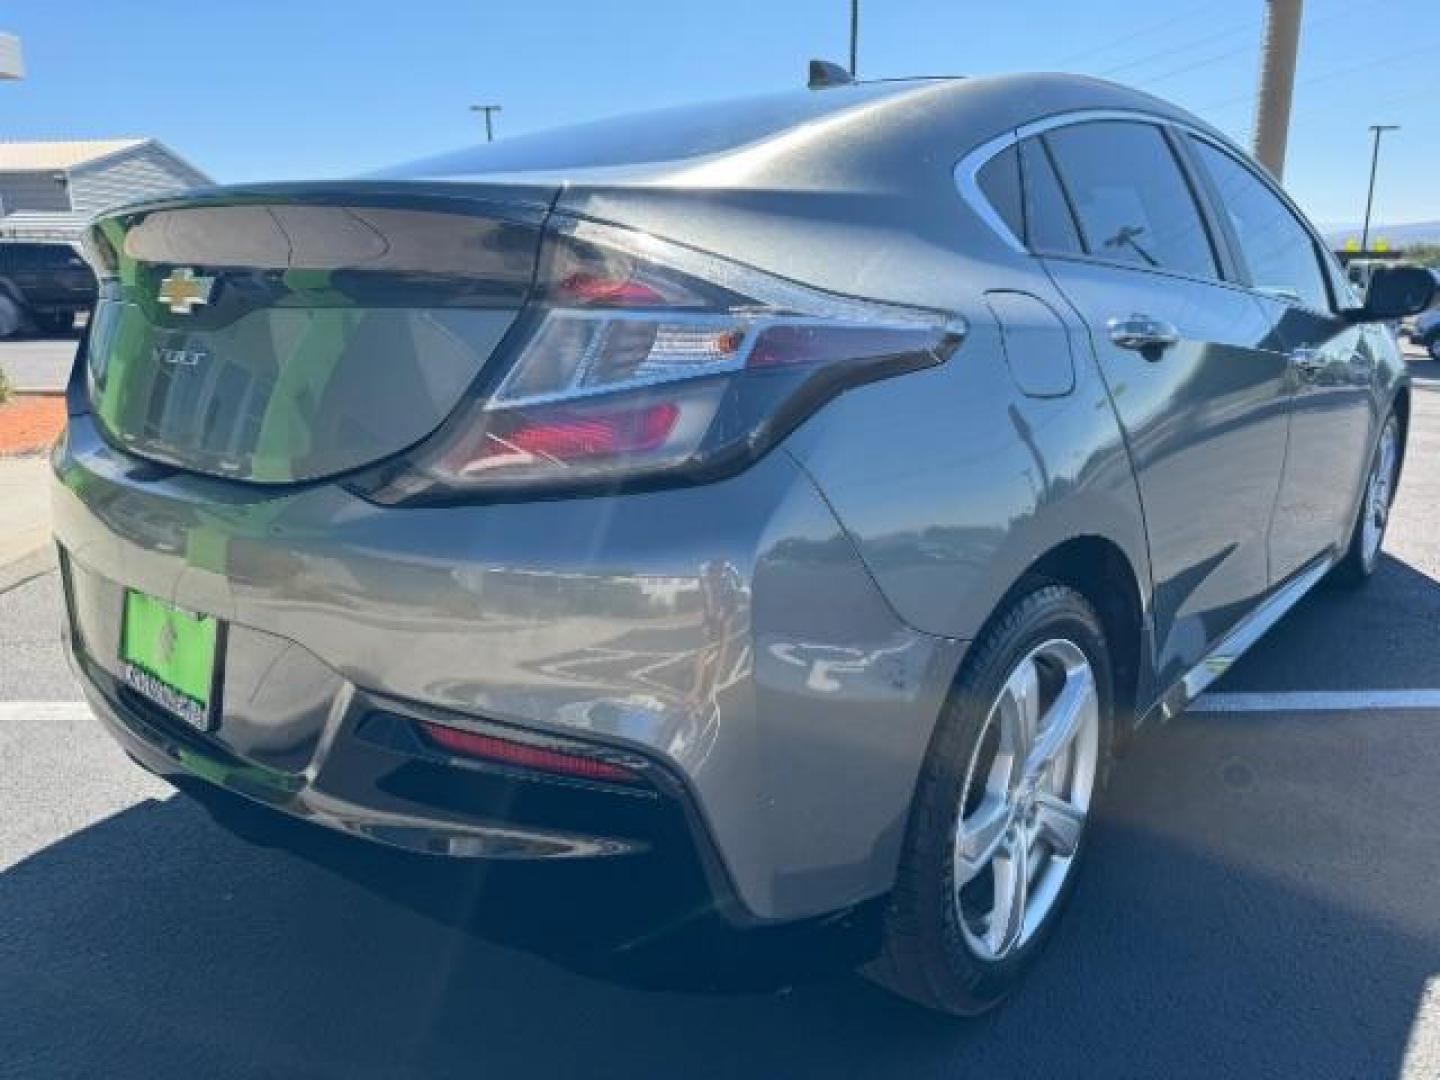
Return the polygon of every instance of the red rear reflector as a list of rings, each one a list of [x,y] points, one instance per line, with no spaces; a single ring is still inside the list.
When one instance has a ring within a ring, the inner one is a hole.
[[[484,456],[505,456],[518,451],[533,455],[561,460],[649,451],[661,445],[674,426],[680,410],[674,404],[662,403],[635,410],[618,410],[602,413],[559,412],[542,421],[524,423],[496,439]]]
[[[665,297],[657,290],[643,283],[625,279],[614,279],[578,271],[566,278],[559,286],[558,299],[574,302],[624,306],[642,306],[665,303]]]
[[[459,755],[584,779],[624,783],[639,782],[640,776],[630,769],[598,759],[548,749],[422,721],[421,726],[427,736],[437,745]]]

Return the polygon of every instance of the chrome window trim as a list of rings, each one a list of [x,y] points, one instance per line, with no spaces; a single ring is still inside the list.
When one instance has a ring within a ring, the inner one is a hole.
[[[978,173],[995,157],[1021,140],[1013,131],[982,144],[964,156],[954,168],[954,179],[963,200],[1011,249],[1020,254],[1030,253],[1020,237],[1016,237],[980,188]]]
[[[1320,253],[1328,252],[1329,248],[1312,223],[1282,188],[1240,148],[1220,134],[1184,120],[1139,110],[1113,109],[1090,109],[1059,113],[1030,122],[978,145],[962,157],[954,169],[954,181],[963,200],[1013,252],[1028,255],[1035,255],[1008,227],[1003,218],[984,195],[978,180],[979,171],[996,155],[1026,138],[1060,128],[1088,122],[1105,121],[1141,122],[1183,133],[1203,141],[1231,157],[1258,178],[1264,187],[1277,197],[1310,237]],[[1158,270],[1166,273],[1255,292],[1253,284],[1223,278],[1203,279],[1176,271]],[[1298,309],[1333,318],[1337,310],[1321,311],[1301,302],[1272,298]],[[1333,305],[1339,306],[1340,299],[1331,274],[1321,269]],[[1130,266],[1086,255],[1066,254],[1053,257],[1081,258],[1118,266]]]
[[[978,179],[979,172],[996,155],[1026,138],[1060,128],[1091,122],[1113,121],[1146,123],[1161,128],[1170,128],[1200,137],[1233,155],[1237,152],[1221,137],[1186,121],[1140,110],[1108,109],[1088,109],[1055,114],[1030,122],[981,144],[963,156],[954,168],[954,179],[962,199],[998,236],[1012,250],[1021,254],[1033,254],[1020,237],[1016,237],[984,194]]]

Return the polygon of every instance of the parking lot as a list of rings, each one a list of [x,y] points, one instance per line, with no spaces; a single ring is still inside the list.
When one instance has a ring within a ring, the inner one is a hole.
[[[1383,568],[1365,591],[1317,591],[1217,685],[1200,709],[1144,737],[1117,770],[1098,811],[1095,842],[1062,930],[1021,996],[988,1017],[960,1024],[904,1006],[856,977],[808,980],[762,993],[649,992],[595,981],[549,962],[445,929],[285,852],[250,848],[216,828],[201,811],[128,763],[81,706],[57,645],[58,581],[42,555],[0,572],[0,1076],[174,1076],[611,1075],[1179,1076],[1432,1077],[1440,1074],[1440,834],[1435,827],[1440,748],[1440,474],[1440,364],[1417,361],[1414,429]],[[52,350],[0,345],[0,361],[49,379],[65,359],[63,341]]]

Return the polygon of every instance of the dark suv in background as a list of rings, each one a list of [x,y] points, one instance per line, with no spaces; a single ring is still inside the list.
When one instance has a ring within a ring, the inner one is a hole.
[[[90,309],[96,299],[96,278],[74,245],[63,242],[0,242],[0,337],[9,337],[30,325],[44,333],[57,334],[68,332],[73,326],[76,314]]]

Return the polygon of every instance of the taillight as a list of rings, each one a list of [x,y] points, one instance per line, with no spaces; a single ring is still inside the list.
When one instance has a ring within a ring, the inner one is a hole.
[[[636,783],[642,779],[637,772],[624,766],[596,758],[510,740],[424,721],[420,724],[425,736],[437,746],[450,753],[469,758],[581,779],[618,783]]]
[[[942,313],[833,296],[635,231],[570,220],[551,233],[542,253],[538,293],[469,400],[434,436],[404,459],[355,484],[362,495],[384,503],[451,501],[473,497],[616,487],[664,478],[704,479],[756,459],[825,401],[853,385],[941,363],[962,339],[962,328]]]

